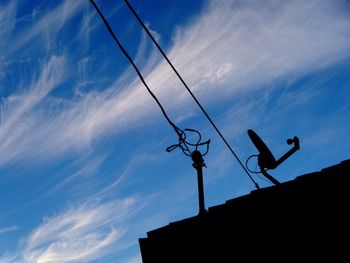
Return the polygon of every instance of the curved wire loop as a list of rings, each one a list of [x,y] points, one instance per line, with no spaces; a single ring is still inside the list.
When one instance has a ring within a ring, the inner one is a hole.
[[[256,174],[260,174],[264,172],[261,171],[255,171],[251,170],[248,166],[248,161],[249,163],[250,159],[254,157],[259,158],[259,155],[258,154],[254,154],[254,155],[249,156],[247,160],[246,161],[245,165],[247,170],[252,173]],[[269,168],[265,169],[266,168],[263,168],[266,173],[269,169],[270,170]]]
[[[254,171],[250,169],[249,170],[248,164],[249,160],[254,157],[258,158],[259,155],[254,155],[256,154],[249,156],[247,160],[246,161],[245,165],[248,171],[255,174],[262,173],[258,171]]]
[[[208,141],[201,142],[202,138],[200,132],[194,129],[187,128],[183,130],[182,130],[177,127],[176,126],[177,132],[179,136],[178,143],[170,146],[166,148],[166,152],[170,152],[177,148],[180,148],[185,155],[190,156],[192,155],[192,152],[198,150],[198,147],[202,146],[206,146],[205,151],[202,155],[203,156],[204,156],[208,153],[209,149],[210,139],[206,140]],[[190,132],[195,133],[198,137],[197,141],[195,142],[188,142],[186,132]]]

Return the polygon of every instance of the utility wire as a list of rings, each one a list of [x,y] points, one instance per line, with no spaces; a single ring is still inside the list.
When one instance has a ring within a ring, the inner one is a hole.
[[[181,144],[181,148],[184,153],[187,152],[191,152],[188,146],[189,143],[186,140],[186,136],[185,131],[190,129],[185,129],[184,131],[179,128],[171,121],[166,112],[164,108],[158,99],[155,95],[151,90],[145,81],[140,71],[129,54],[118,39],[114,33],[107,20],[97,5],[94,1],[95,0],[90,0],[90,1],[99,15],[103,21],[107,29],[111,35],[122,52],[129,61],[135,70],[138,76],[149,93],[156,102],[159,107],[160,108],[163,115],[167,121],[174,130],[178,136],[179,138],[179,144]],[[201,144],[209,144],[210,140],[208,141]]]
[[[164,109],[160,102],[155,95],[150,89],[144,79],[140,71],[137,67],[136,65],[129,54],[118,39],[114,33],[108,22],[99,8],[94,1],[95,0],[90,0],[91,3],[94,7],[103,21],[107,29],[112,36],[116,43],[119,47],[122,52],[129,61],[135,70],[140,79],[152,97],[156,102],[161,110],[161,111],[165,118],[173,129],[174,129],[177,135],[178,135],[181,139],[183,135],[183,131],[178,128],[170,119]]]
[[[229,150],[231,152],[238,162],[258,190],[260,188],[259,186],[252,177],[239,158],[227,141],[223,135],[212,120],[206,111],[192,92],[186,83],[173,65],[164,52],[158,43],[141,19],[134,9],[127,0],[124,0],[126,4],[144,29],[163,56],[175,73],[187,90],[203,113],[211,124],[221,138]]]

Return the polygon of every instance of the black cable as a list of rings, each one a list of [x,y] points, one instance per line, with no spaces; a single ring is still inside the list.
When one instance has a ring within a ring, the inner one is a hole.
[[[137,74],[149,93],[156,102],[161,110],[165,118],[175,131],[180,138],[183,136],[183,131],[176,126],[170,119],[166,113],[163,107],[157,98],[154,94],[150,89],[144,79],[140,71],[126,50],[120,42],[114,33],[108,22],[94,1],[95,0],[90,0],[90,1],[96,10],[103,21],[107,29],[121,50],[122,52],[129,61],[135,70]]]
[[[181,148],[183,152],[191,152],[189,149],[185,139],[186,139],[185,131],[184,131],[179,128],[171,121],[162,105],[155,95],[150,89],[144,79],[139,69],[138,69],[136,65],[129,54],[120,42],[114,33],[107,20],[94,1],[95,0],[90,0],[90,1],[96,10],[103,21],[107,29],[123,53],[129,61],[135,70],[137,74],[149,93],[156,102],[159,107],[160,108],[163,115],[167,121],[174,130],[178,136],[179,138],[179,142],[183,142],[181,144]],[[208,143],[209,145],[210,139],[209,142],[205,142]]]
[[[267,182],[271,182],[264,177],[262,175],[261,177],[262,171],[257,171],[257,169],[256,169],[258,165],[258,163],[256,164],[255,171],[254,171],[250,169],[249,170],[248,164],[249,160],[254,157],[259,157],[259,155],[251,155],[251,157],[250,155],[246,161],[246,164],[245,164],[248,171],[252,173],[257,174],[258,177],[263,180]],[[265,171],[267,171],[270,169],[265,169]]]
[[[213,127],[221,138],[230,151],[239,163],[240,165],[249,177],[250,179],[254,184],[257,189],[261,188],[259,186],[252,177],[239,158],[228,143],[220,131],[210,117],[198,100],[194,95],[190,89],[176,69],[166,55],[160,46],[151,33],[145,25],[139,16],[127,0],[124,0],[126,4],[139,22],[151,39],[173,70],[185,87],[204,114]]]
[[[248,164],[249,160],[254,157],[258,157],[258,155],[251,155],[251,157],[250,155],[246,161],[245,165],[247,170],[252,173],[253,173],[257,174],[262,172],[260,172],[254,171],[249,169]]]

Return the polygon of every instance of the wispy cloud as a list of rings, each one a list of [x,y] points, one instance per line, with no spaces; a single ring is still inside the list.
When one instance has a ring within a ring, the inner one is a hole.
[[[257,1],[238,2],[232,1],[209,2],[208,6],[199,17],[186,27],[178,30],[172,47],[169,52],[170,57],[198,96],[211,103],[227,94],[231,94],[236,89],[260,86],[286,76],[302,75],[319,69],[340,61],[349,55],[350,37],[349,31],[350,21],[341,8],[341,1],[329,2],[314,0],[310,1],[267,2],[263,5]],[[13,131],[13,134],[2,143],[2,149],[7,151],[20,136],[23,147],[16,147],[16,152],[3,159],[2,163],[10,160],[26,149],[32,149],[35,143],[35,151],[44,157],[61,155],[70,149],[86,149],[93,139],[110,132],[114,133],[144,123],[151,118],[156,109],[155,105],[138,81],[118,81],[103,91],[92,91],[85,93],[77,99],[49,99],[36,111],[31,111],[32,107],[24,106],[20,108],[21,114],[26,110],[26,122]],[[176,108],[179,114],[188,114],[180,107],[190,102],[186,93],[165,63],[159,63],[146,76],[147,81],[170,110]],[[48,62],[47,71],[43,70],[38,80],[29,90],[28,98],[14,95],[5,101],[2,111],[2,116],[11,116],[14,121],[19,115],[18,111],[8,109],[15,101],[22,104],[38,102],[46,94],[36,88],[46,78],[51,81],[51,88],[57,84],[63,73],[60,66],[50,65],[55,64],[62,65],[64,59],[54,58],[58,63]],[[65,1],[55,12],[68,12],[63,17],[71,16],[81,5],[76,3],[71,11]],[[54,19],[50,18],[51,23],[58,23],[58,28],[62,26],[63,20],[56,14]],[[47,103],[59,110],[45,114]],[[2,128],[2,133],[9,133],[11,121]],[[29,36],[33,36],[40,30],[35,28],[30,31]],[[145,45],[140,44],[139,58]],[[128,80],[134,76],[127,71]],[[33,128],[35,133],[28,132]],[[30,95],[35,92],[35,97]]]
[[[297,0],[284,2],[268,1],[263,2],[257,1],[211,1],[204,14],[191,25],[177,32],[174,45],[169,55],[197,93],[216,94],[233,93],[236,89],[261,86],[283,77],[298,76],[313,72],[349,57],[349,43],[350,35],[349,30],[350,20],[342,6],[346,4],[342,1],[324,1],[314,0],[305,2]],[[209,100],[210,96],[205,96]]]
[[[12,1],[7,4],[1,4],[0,7],[0,46],[2,46],[6,43],[4,41],[11,35],[13,31],[15,26],[16,16],[16,1]]]
[[[1,234],[14,231],[18,230],[18,226],[9,226],[11,227],[0,228],[0,234]]]
[[[4,48],[7,44],[7,39],[10,38],[15,26],[16,16],[16,5],[15,1],[10,1],[7,5],[1,3],[0,6],[0,47],[3,51],[5,49]],[[0,54],[0,80],[4,77],[5,73],[3,72],[4,64],[6,64],[5,54],[1,53],[3,54]]]
[[[46,64],[42,65],[38,78],[32,81],[30,85],[17,94],[13,94],[2,100],[0,112],[0,119],[1,123],[0,130],[0,151],[8,153],[0,158],[0,164],[3,164],[15,159],[22,154],[29,154],[28,150],[30,151],[34,148],[33,136],[29,136],[36,129],[38,124],[37,111],[37,107],[50,92],[62,82],[65,62],[63,57],[52,56]]]
[[[25,46],[28,48],[28,43],[31,43],[30,48],[34,48],[36,44],[40,46],[44,43],[48,51],[50,48],[52,43],[56,42],[56,37],[61,29],[69,22],[71,18],[75,16],[78,12],[82,11],[83,4],[87,1],[81,0],[74,1],[66,0],[59,5],[36,20],[36,16],[32,16],[33,22],[32,26],[29,28],[27,28],[15,35],[13,40],[8,42],[12,44],[8,50],[9,53],[13,53],[19,50]]]
[[[127,199],[111,201],[106,203],[94,202],[88,202],[78,206],[73,206],[67,210],[55,216],[44,218],[43,223],[38,227],[26,238],[22,242],[21,246],[16,254],[0,259],[3,262],[89,262],[97,258],[102,257],[122,249],[128,246],[128,241],[122,239],[128,228],[126,221],[143,207],[141,202],[133,197]]]
[[[45,198],[65,189],[66,191],[69,186],[73,187],[71,190],[76,195],[80,196],[82,190],[84,191],[89,190],[86,184],[91,185],[92,189],[96,189],[96,186],[92,186],[95,183],[91,183],[96,175],[98,175],[101,168],[107,156],[99,156],[101,157],[89,158],[83,158],[77,162],[76,167],[73,172],[67,174],[63,172],[60,173],[59,178],[56,178],[57,182],[53,183],[53,186],[48,188],[41,198]],[[102,195],[98,195],[99,197]]]

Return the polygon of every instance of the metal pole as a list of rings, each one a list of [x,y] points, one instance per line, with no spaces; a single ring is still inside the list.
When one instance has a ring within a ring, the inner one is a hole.
[[[203,215],[206,213],[204,197],[203,175],[203,172],[202,167],[205,166],[204,161],[202,157],[202,154],[197,150],[195,150],[192,154],[191,156],[193,161],[194,161],[193,166],[196,169],[197,173],[198,190],[199,210],[199,215]]]

